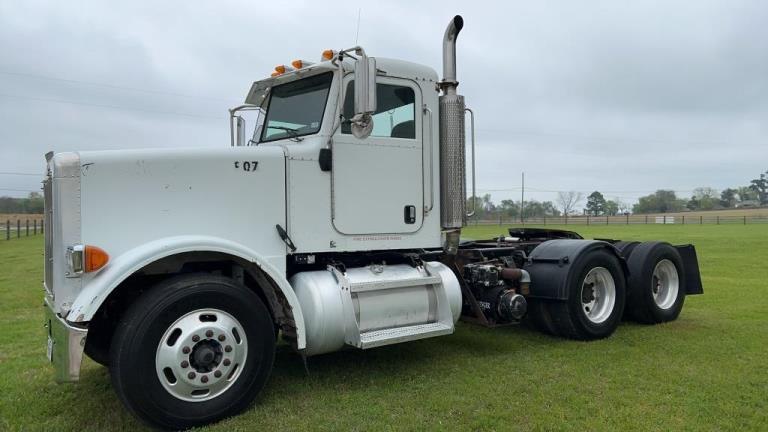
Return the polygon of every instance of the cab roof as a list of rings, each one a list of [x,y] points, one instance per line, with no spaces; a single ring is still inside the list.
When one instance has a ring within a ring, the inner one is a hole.
[[[330,71],[335,71],[339,68],[330,61],[322,61],[303,68],[289,71],[279,75],[254,82],[246,96],[245,103],[262,107],[266,100],[270,90],[274,86],[283,84],[310,76]],[[418,81],[438,82],[438,76],[434,69],[424,65],[397,59],[376,57],[376,64],[379,76],[389,76],[412,79]],[[354,61],[346,58],[342,63],[346,74],[354,71]]]

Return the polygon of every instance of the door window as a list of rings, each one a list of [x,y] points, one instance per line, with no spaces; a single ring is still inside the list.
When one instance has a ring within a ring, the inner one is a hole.
[[[416,139],[415,122],[415,96],[414,91],[411,87],[387,84],[377,84],[377,111],[373,116],[373,130],[370,136],[410,139]],[[343,134],[351,134],[351,127],[349,121],[354,115],[354,82],[350,81],[346,89],[343,114],[345,120],[341,128]]]

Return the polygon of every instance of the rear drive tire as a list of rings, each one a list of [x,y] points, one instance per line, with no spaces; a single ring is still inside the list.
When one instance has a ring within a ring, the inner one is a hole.
[[[576,266],[567,283],[568,297],[567,301],[553,302],[549,305],[553,321],[559,334],[565,337],[581,340],[593,340],[608,337],[614,332],[620,322],[624,309],[626,288],[624,273],[616,256],[605,250],[597,249],[588,252],[574,264]]]
[[[682,260],[676,249],[667,243],[661,242],[646,242],[637,246],[628,260],[630,275],[628,282],[628,300],[627,310],[629,317],[641,323],[650,324],[672,321],[678,318],[685,300],[685,276]]]
[[[527,320],[535,329],[543,333],[554,336],[558,336],[559,334],[551,315],[550,310],[550,302],[546,300],[542,299],[528,298],[528,307]]]
[[[163,281],[141,296],[127,311],[120,321],[111,346],[111,376],[113,385],[120,399],[133,414],[151,425],[169,429],[184,429],[210,423],[238,413],[250,405],[264,386],[271,372],[275,351],[274,327],[268,310],[256,294],[232,279],[206,274],[193,274],[179,276]]]
[[[613,244],[613,245],[619,252],[620,256],[624,258],[625,260],[629,258],[634,250],[641,242],[635,241],[620,241]]]

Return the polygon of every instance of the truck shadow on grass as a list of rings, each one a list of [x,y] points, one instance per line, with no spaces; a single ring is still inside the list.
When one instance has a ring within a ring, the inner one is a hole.
[[[525,324],[493,329],[459,322],[453,335],[381,347],[370,350],[345,349],[337,352],[307,358],[309,376],[305,370],[302,359],[289,345],[282,341],[278,343],[272,376],[255,404],[240,417],[221,422],[223,429],[230,422],[252,421],[286,404],[300,400],[307,404],[351,394],[370,396],[370,392],[382,392],[381,397],[389,397],[388,392],[395,392],[413,385],[415,379],[428,385],[446,380],[448,376],[464,373],[478,363],[502,361],[506,364],[514,364],[532,358],[548,357],[564,351],[568,352],[587,348],[597,350],[604,344],[616,344],[615,340],[636,337],[636,332],[646,328],[651,331],[651,327],[624,321],[613,337],[600,341],[585,342],[573,341],[541,334]],[[90,409],[78,412],[68,423],[84,429],[119,430],[133,430],[144,428],[124,408],[112,390],[108,369],[88,361],[81,382],[73,387],[71,397]]]

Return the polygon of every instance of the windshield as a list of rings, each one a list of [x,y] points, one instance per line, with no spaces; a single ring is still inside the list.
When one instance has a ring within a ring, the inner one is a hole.
[[[272,141],[287,138],[292,138],[317,133],[320,129],[333,75],[332,71],[274,87],[270,93],[270,97],[263,129],[261,135],[261,142]]]

